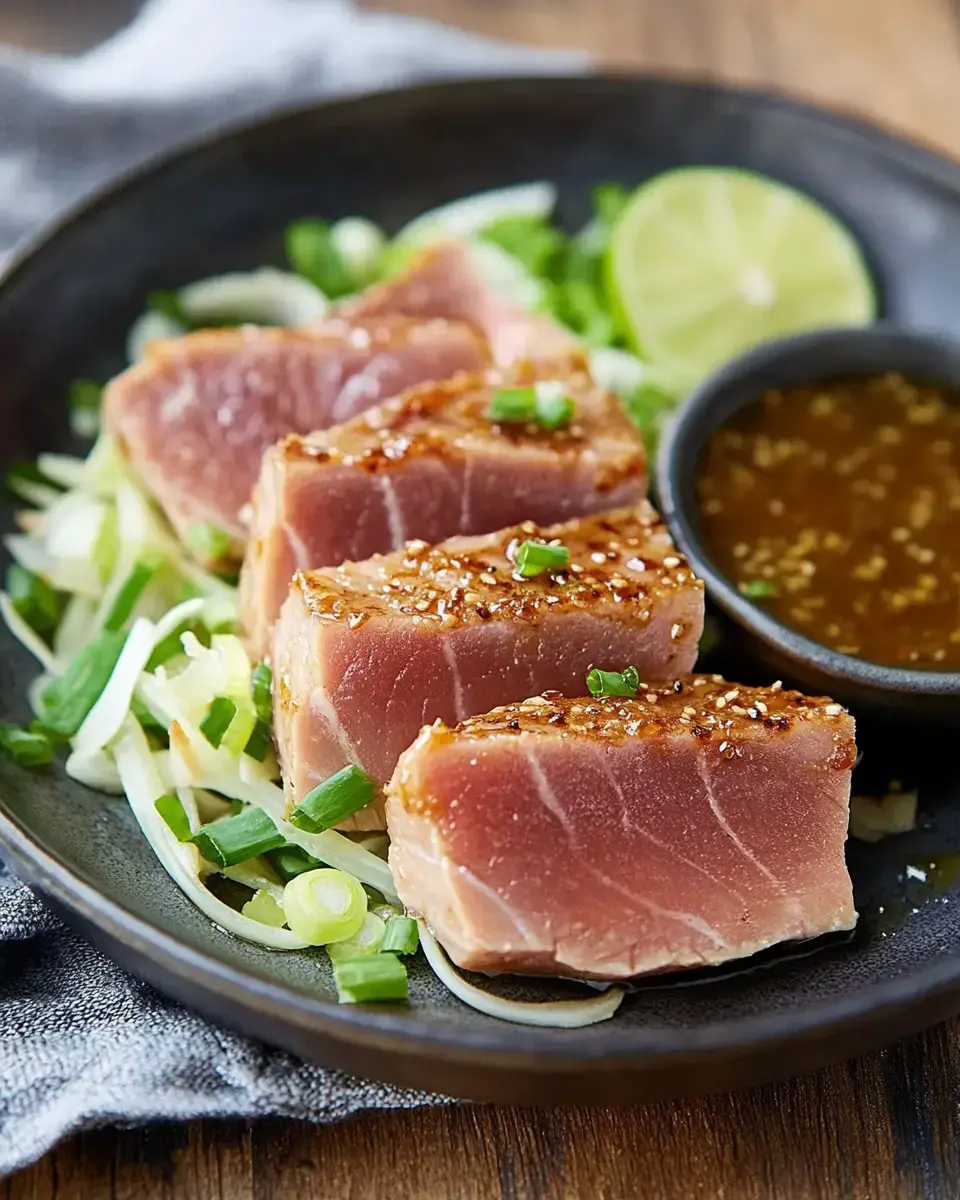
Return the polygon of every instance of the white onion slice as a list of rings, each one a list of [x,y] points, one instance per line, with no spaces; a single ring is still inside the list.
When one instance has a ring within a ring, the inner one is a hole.
[[[219,927],[246,940],[275,949],[289,950],[306,948],[307,944],[288,930],[275,928],[243,916],[218,899],[205,888],[199,877],[200,857],[195,845],[179,843],[155,808],[155,800],[165,792],[162,782],[153,762],[145,736],[136,721],[131,718],[126,721],[122,734],[115,747],[116,762],[128,801],[142,831],[164,868],[190,900]]]
[[[471,194],[423,213],[404,226],[396,236],[396,241],[416,245],[420,245],[447,237],[464,239],[472,237],[495,221],[508,217],[547,218],[556,204],[557,188],[550,182],[534,182]]]
[[[444,985],[465,1004],[488,1015],[517,1024],[570,1029],[583,1027],[609,1019],[614,1015],[623,999],[624,993],[621,988],[612,987],[601,994],[584,1000],[533,1002],[510,1001],[493,995],[467,982],[453,966],[437,940],[421,918],[418,922],[420,933],[420,942],[431,968]]]
[[[604,347],[589,351],[589,363],[591,375],[599,386],[615,393],[624,398],[629,398],[645,385],[656,381],[652,369],[638,357],[628,352],[614,348]]]
[[[39,453],[37,460],[37,466],[41,474],[66,488],[73,489],[83,486],[85,474],[85,460],[74,456],[50,453]]]
[[[201,598],[186,601],[172,609],[156,625],[142,617],[134,622],[112,673],[104,689],[80,726],[73,743],[75,751],[84,754],[102,748],[118,733],[129,710],[138,679],[143,672],[155,646],[171,633],[184,621],[197,614],[204,604]]]
[[[198,326],[227,321],[246,321],[252,324],[275,326],[300,326],[323,317],[329,308],[328,300],[315,285],[300,275],[266,266],[256,271],[231,273],[195,282],[181,289],[177,296],[185,314]]]
[[[82,753],[75,751],[68,756],[65,766],[67,775],[91,789],[113,795],[123,795],[123,786],[113,758],[102,749]]]
[[[468,245],[469,253],[477,274],[485,286],[496,295],[513,303],[526,310],[533,310],[542,306],[546,298],[544,283],[530,274],[519,261],[499,246],[489,242],[475,241]]]
[[[187,331],[181,324],[162,312],[150,310],[144,313],[134,322],[127,335],[126,350],[128,362],[132,364],[143,358],[151,343],[182,337]]]

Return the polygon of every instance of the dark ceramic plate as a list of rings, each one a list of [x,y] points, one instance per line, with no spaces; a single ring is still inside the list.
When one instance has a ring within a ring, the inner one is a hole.
[[[247,128],[164,161],[99,198],[19,258],[0,288],[2,458],[13,461],[62,442],[66,384],[74,376],[106,377],[120,367],[124,334],[150,289],[174,286],[206,274],[280,259],[283,224],[302,214],[367,213],[391,228],[440,201],[483,188],[542,177],[560,184],[560,216],[575,229],[587,216],[590,187],[608,178],[632,183],[677,164],[729,163],[768,172],[816,195],[848,221],[864,242],[879,279],[887,316],[926,326],[960,326],[960,168],[857,123],[764,96],[673,82],[608,78],[492,82],[425,88],[322,106]],[[186,901],[159,867],[123,804],[76,787],[58,771],[29,774],[0,761],[0,834],[5,854],[73,923],[125,966],[178,998],[266,1040],[351,1071],[460,1095],[511,1101],[611,1101],[734,1087],[805,1070],[879,1045],[960,1009],[960,923],[955,919],[949,854],[960,849],[960,767],[909,737],[866,729],[866,768],[879,779],[921,777],[922,826],[915,834],[874,847],[851,845],[850,864],[863,921],[853,940],[781,952],[740,969],[643,985],[611,1022],[579,1031],[534,1030],[489,1020],[448,996],[424,967],[413,971],[410,1008],[337,1006],[323,952],[276,955],[222,935]],[[31,663],[5,635],[2,640],[2,716],[22,719]],[[938,888],[903,882],[907,861],[939,855]],[[542,985],[498,985],[543,995]],[[732,672],[746,675],[754,668],[737,661]]]

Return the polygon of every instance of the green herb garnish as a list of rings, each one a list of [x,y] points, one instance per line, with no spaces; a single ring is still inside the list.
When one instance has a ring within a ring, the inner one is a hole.
[[[514,560],[515,574],[523,578],[531,578],[542,574],[563,571],[570,565],[570,551],[566,546],[541,543],[529,540],[524,542],[517,548]]]
[[[639,676],[635,667],[631,666],[622,672],[606,671],[594,668],[589,671],[586,678],[587,687],[591,695],[598,698],[615,697],[635,697],[639,686]]]
[[[284,845],[285,840],[266,813],[256,807],[248,806],[236,815],[225,817],[200,827],[192,838],[204,859],[222,868],[228,867]]]
[[[331,828],[370,803],[374,797],[374,782],[356,765],[351,764],[335,774],[309,792],[289,816],[293,825],[308,832],[318,832]]]

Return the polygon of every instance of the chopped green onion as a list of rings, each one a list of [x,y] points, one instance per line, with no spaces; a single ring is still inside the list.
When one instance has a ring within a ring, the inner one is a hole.
[[[630,196],[630,191],[620,183],[608,182],[596,186],[593,190],[592,195],[593,206],[597,216],[603,224],[609,227],[615,223],[626,206]]]
[[[392,916],[387,920],[380,948],[380,952],[392,952],[405,955],[413,954],[417,951],[419,944],[419,932],[417,923],[415,919],[407,916]]]
[[[361,957],[354,957],[334,964],[334,975],[340,1003],[358,1003],[406,999],[408,994],[408,982],[406,968],[396,955],[387,953]]]
[[[286,884],[283,899],[283,906],[289,928],[301,939],[313,945],[324,945],[352,937],[361,929],[367,910],[367,897],[359,881],[345,872],[329,867],[302,873]]]
[[[267,858],[277,873],[285,883],[303,873],[317,868],[323,865],[318,860],[299,847],[288,843],[269,853]]]
[[[199,556],[207,561],[217,560],[229,557],[233,546],[233,539],[228,533],[207,522],[192,522],[185,529],[184,538],[189,547]]]
[[[319,220],[305,219],[288,224],[285,233],[285,244],[288,261],[294,270],[309,280],[329,298],[336,298],[347,294],[355,289],[337,249],[329,225]]]
[[[570,551],[566,546],[548,544],[527,540],[517,548],[515,556],[515,573],[522,578],[530,578],[545,573],[565,570],[570,564]]]
[[[169,290],[157,290],[150,293],[147,298],[146,305],[146,310],[160,313],[187,330],[192,329],[193,323],[186,313],[180,300],[178,292]]]
[[[237,706],[235,702],[227,697],[218,696],[211,703],[200,724],[200,731],[211,745],[215,748],[219,747],[237,712]]]
[[[271,730],[269,725],[258,718],[255,726],[244,747],[243,753],[259,762],[263,762],[270,747],[271,741]]]
[[[101,384],[88,379],[77,379],[70,384],[68,396],[69,407],[72,411],[99,412],[101,407],[103,388]]]
[[[211,644],[210,634],[205,625],[198,621],[192,622],[188,621],[173,631],[158,643],[148,661],[146,670],[151,673],[174,657],[184,654],[182,638],[186,632],[191,632],[204,647],[209,649]]]
[[[606,671],[594,668],[589,671],[586,678],[587,686],[592,696],[601,698],[617,696],[626,697],[635,697],[639,684],[638,672],[635,667],[629,666],[624,672]]]
[[[18,564],[12,564],[7,571],[6,588],[15,610],[34,631],[40,634],[50,634],[59,624],[63,610],[63,598],[39,575],[29,571]]]
[[[116,564],[119,547],[119,534],[117,510],[111,506],[103,514],[93,552],[93,560],[98,569],[101,578],[105,583],[113,573]]]
[[[562,250],[565,240],[562,233],[539,217],[516,215],[500,217],[480,231],[479,236],[482,240],[496,244],[516,259],[534,276],[544,276],[549,273],[554,262]]]
[[[328,944],[327,952],[332,961],[336,963],[353,957],[374,954],[380,950],[386,924],[380,916],[368,911],[358,932],[349,939]]]
[[[0,747],[19,765],[26,767],[35,767],[49,764],[53,758],[54,751],[50,738],[36,730],[24,730],[13,724],[0,722]]]
[[[260,889],[254,895],[241,909],[242,915],[270,926],[280,928],[285,925],[286,919],[283,909],[268,890]]]
[[[765,579],[755,579],[742,582],[737,586],[740,594],[749,599],[769,599],[777,596],[777,590],[772,581]]]
[[[131,700],[130,708],[133,715],[149,738],[153,739],[166,748],[169,744],[169,736],[166,728],[136,695]]]
[[[493,394],[488,412],[491,421],[502,424],[525,423],[535,419],[537,407],[537,396],[533,387],[500,389]]]
[[[254,668],[251,678],[251,694],[254,708],[260,720],[269,723],[272,716],[272,672],[270,666],[262,662]]]
[[[277,830],[271,818],[259,808],[247,806],[239,813],[201,826],[192,838],[204,859],[222,868],[231,866],[283,845],[285,840]]]
[[[193,836],[189,818],[180,798],[174,793],[166,793],[155,800],[154,805],[158,813],[180,843],[189,843]]]
[[[138,600],[157,572],[159,563],[149,561],[139,561],[134,566],[122,585],[104,621],[104,628],[113,631],[120,630],[128,621]]]
[[[541,426],[551,432],[567,427],[573,419],[576,410],[574,402],[570,397],[563,394],[538,394],[536,404],[536,419]]]
[[[290,820],[293,825],[308,832],[319,832],[332,827],[370,803],[374,796],[374,783],[358,766],[351,764],[335,774],[309,792],[291,814]]]
[[[40,720],[56,733],[71,738],[77,731],[109,680],[126,640],[126,634],[116,631],[104,630],[95,640],[87,644],[75,657],[64,672],[50,683],[40,697]]]

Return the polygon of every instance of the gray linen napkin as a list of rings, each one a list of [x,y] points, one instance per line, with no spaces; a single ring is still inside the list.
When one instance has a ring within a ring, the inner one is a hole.
[[[358,12],[343,0],[151,0],[134,23],[93,51],[75,58],[0,50],[0,262],[21,235],[110,176],[183,139],[275,107],[329,95],[432,78],[583,68],[584,56],[527,50],[487,41],[416,19]],[[32,1160],[70,1131],[99,1124],[210,1116],[288,1115],[319,1121],[335,1120],[367,1108],[409,1107],[446,1102],[444,1098],[367,1082],[310,1065],[214,1026],[124,973],[60,923],[0,864],[0,1176]]]

